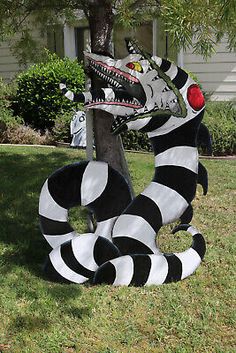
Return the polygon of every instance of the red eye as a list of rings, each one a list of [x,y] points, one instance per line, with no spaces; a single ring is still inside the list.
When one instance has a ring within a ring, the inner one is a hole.
[[[126,68],[127,67],[132,70],[136,69],[135,68],[135,67],[134,63],[130,62],[131,63],[126,64]]]
[[[201,110],[204,107],[205,101],[204,97],[198,85],[196,84],[192,84],[188,89],[187,94],[187,98],[190,105],[195,111]]]

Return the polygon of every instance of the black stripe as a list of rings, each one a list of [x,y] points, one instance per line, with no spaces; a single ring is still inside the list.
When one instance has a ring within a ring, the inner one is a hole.
[[[132,257],[134,264],[134,272],[130,285],[138,286],[142,286],[146,284],[150,272],[151,266],[151,260],[149,256],[145,255],[133,255]]]
[[[206,195],[208,191],[208,174],[206,169],[199,161],[198,168],[198,177],[197,182],[202,186],[203,190],[203,195]]]
[[[202,123],[201,123],[199,127],[197,138],[197,143],[198,147],[202,147],[203,150],[207,152],[207,154],[211,155],[212,153],[212,140],[211,135],[208,128]]]
[[[49,177],[48,182],[48,186],[50,194],[57,204],[66,209],[68,209],[74,206],[81,204],[81,189],[80,191],[82,179],[85,170],[89,162],[85,162],[75,163],[64,167],[59,169]]]
[[[130,238],[126,236],[122,237],[115,237],[113,238],[113,242],[119,249],[122,255],[139,254],[153,254],[153,251],[146,245],[139,241],[135,239]]]
[[[138,195],[133,201],[127,208],[124,212],[124,214],[127,214],[140,216],[146,220],[156,232],[159,230],[162,225],[162,217],[159,208],[154,201],[152,201],[149,197],[142,195]]]
[[[200,122],[203,117],[204,111],[202,111],[194,118],[187,122],[183,125],[175,129],[167,134],[156,136],[150,139],[152,143],[155,155],[163,152],[167,149],[177,146],[187,146],[196,147],[197,143],[196,138],[197,133]]]
[[[191,204],[189,204],[189,205],[180,218],[182,224],[186,224],[190,223],[193,217],[193,208]]]
[[[73,101],[75,102],[84,103],[85,101],[85,97],[83,93],[72,93],[74,94]]]
[[[191,247],[198,253],[201,258],[202,260],[204,256],[206,251],[206,246],[204,238],[200,233],[193,235],[193,242]]]
[[[105,101],[105,94],[104,90],[100,89],[96,89],[98,90],[92,90],[91,92],[92,96],[92,100],[95,101],[96,99],[100,99],[104,101]]]
[[[54,221],[45,217],[40,215],[39,217],[40,225],[41,232],[46,235],[63,235],[71,232],[75,229],[72,228],[68,222],[66,222]]]
[[[75,257],[73,251],[71,243],[71,241],[69,241],[67,242],[62,244],[60,249],[61,255],[62,258],[66,265],[73,271],[87,278],[92,278],[94,275],[94,271],[92,271],[86,268],[79,263]]]
[[[121,100],[123,99],[127,101],[127,100],[131,100],[133,99],[133,95],[132,97],[128,92],[124,90],[119,90],[115,89],[113,90],[115,94],[115,98],[119,98],[117,99]]]
[[[128,205],[131,201],[131,196],[130,192],[129,187],[123,176],[115,170],[108,166],[108,177],[107,184],[102,194],[94,201],[87,205],[94,213],[98,222],[100,222],[112,217],[119,216]]]
[[[164,282],[165,283],[176,282],[180,280],[181,280],[182,272],[182,264],[180,260],[176,255],[172,254],[163,254],[166,259],[168,263],[168,273]]]
[[[95,273],[93,281],[93,284],[100,284],[104,283],[109,284],[113,284],[116,278],[116,271],[115,267],[112,263],[108,262],[106,263],[105,263],[101,266],[99,268]]]
[[[172,81],[175,86],[179,89],[181,89],[186,83],[188,79],[189,75],[183,70],[178,67],[177,66],[178,72],[177,70],[177,75],[175,77]]]
[[[161,166],[156,168],[155,169],[155,173],[153,181],[159,183],[168,187],[174,190],[180,194],[190,204],[195,195],[197,182],[197,174],[190,170],[183,167],[177,166]]]
[[[62,88],[61,90],[62,94],[66,95],[65,94],[69,91],[68,90],[67,88]]]
[[[43,267],[43,270],[47,279],[53,282],[63,283],[70,284],[71,282],[62,276],[57,272],[52,264],[50,259],[49,256],[48,256]]]
[[[107,239],[103,237],[98,237],[98,238],[95,243],[93,253],[94,259],[95,261],[99,266],[108,261],[117,257],[121,255],[120,252],[116,246],[111,242]]]
[[[152,117],[149,121],[144,127],[139,130],[141,132],[150,132],[155,130],[165,124],[169,119],[171,115],[167,116],[166,115],[164,116],[161,115],[157,117]]]
[[[160,66],[160,69],[164,72],[168,71],[171,66],[171,62],[165,59],[162,59],[162,62]]]

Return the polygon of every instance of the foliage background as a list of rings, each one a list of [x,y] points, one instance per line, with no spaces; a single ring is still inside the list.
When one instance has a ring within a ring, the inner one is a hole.
[[[17,91],[14,99],[17,103],[18,113],[26,123],[31,125],[35,128],[44,130],[53,127],[58,114],[64,111],[70,111],[78,105],[70,101],[63,96],[59,88],[59,84],[64,78],[72,91],[76,92],[80,92],[84,90],[85,76],[83,68],[77,61],[66,58],[61,59],[55,54],[50,54],[48,51],[47,60],[44,62],[33,65],[27,70],[20,74],[17,78]]]

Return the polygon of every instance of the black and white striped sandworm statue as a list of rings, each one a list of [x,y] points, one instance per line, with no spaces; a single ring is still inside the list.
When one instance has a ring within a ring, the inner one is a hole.
[[[67,88],[66,83],[61,83],[60,87],[66,98],[84,103],[86,109],[102,109],[116,116],[111,128],[112,134],[117,134],[128,129],[137,130],[148,134],[153,147],[155,168],[152,181],[133,201],[127,184],[121,175],[105,163],[93,161],[77,163],[61,168],[47,179],[42,189],[39,204],[40,225],[43,235],[52,248],[45,266],[46,273],[49,278],[56,281],[78,283],[89,281],[95,284],[132,285],[137,286],[162,284],[183,279],[192,274],[202,261],[206,250],[204,238],[194,226],[190,225],[193,213],[191,202],[195,196],[197,183],[202,185],[204,193],[207,194],[208,182],[207,171],[198,160],[198,137],[203,135],[208,148],[210,144],[209,133],[201,122],[203,117],[205,104],[203,95],[199,87],[186,72],[169,61],[148,54],[133,40],[127,39],[128,56],[120,60],[85,52],[91,68],[111,87],[95,91],[75,94]],[[156,235],[161,227],[178,220],[181,222],[173,231],[185,230],[192,235],[192,246],[184,252],[167,254],[160,251],[156,242]],[[98,224],[95,232],[78,236],[68,221],[68,210],[77,205],[87,206],[95,215]]]

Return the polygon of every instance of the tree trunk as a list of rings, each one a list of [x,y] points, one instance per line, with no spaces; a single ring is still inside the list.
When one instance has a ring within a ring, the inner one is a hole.
[[[94,109],[94,130],[96,150],[96,156],[97,160],[108,162],[110,166],[117,170],[125,177],[128,182],[132,192],[133,191],[127,164],[125,159],[121,136],[113,136],[110,132],[111,125],[114,119],[112,115],[101,110]],[[94,1],[90,1],[88,9],[88,15],[91,37],[91,51],[98,54],[111,55],[112,53],[112,33],[114,21],[114,15],[112,11],[112,2],[107,0],[96,0]],[[97,75],[92,75],[92,89],[96,89],[104,87],[104,83],[95,76]]]

